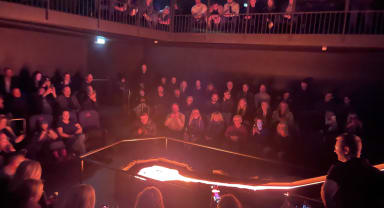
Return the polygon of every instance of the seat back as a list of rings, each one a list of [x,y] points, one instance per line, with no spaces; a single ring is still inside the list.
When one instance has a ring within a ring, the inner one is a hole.
[[[99,129],[100,127],[100,121],[99,114],[97,111],[91,110],[84,110],[79,113],[79,122],[81,126],[82,126],[84,130],[95,129]]]

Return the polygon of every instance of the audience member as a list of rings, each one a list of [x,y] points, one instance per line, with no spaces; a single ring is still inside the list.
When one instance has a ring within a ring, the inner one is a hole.
[[[7,96],[11,94],[12,90],[13,89],[19,87],[18,79],[15,76],[14,78],[13,69],[7,67],[5,68],[4,69],[4,75],[0,77],[0,94]]]
[[[22,134],[18,136],[14,133],[13,129],[8,125],[8,120],[4,115],[0,115],[0,133],[4,134],[3,136],[5,135],[7,139],[12,145],[16,145],[20,143],[24,140],[25,136],[26,135]],[[9,145],[8,147],[10,147]]]
[[[270,138],[271,134],[269,129],[264,123],[263,119],[257,117],[254,119],[254,123],[252,127],[252,134],[250,142],[250,146],[251,150],[248,152],[252,153],[256,152],[262,155],[267,155],[268,151],[269,152],[272,145],[271,144]]]
[[[272,123],[272,111],[268,102],[266,101],[262,101],[260,106],[256,111],[256,117],[262,119],[263,123],[266,127],[270,127]]]
[[[30,91],[31,93],[36,92],[37,92],[37,90],[41,87],[43,80],[43,74],[39,71],[35,71],[32,76],[32,79],[30,85],[30,89],[31,87]]]
[[[41,208],[39,202],[43,194],[44,188],[44,186],[41,180],[32,179],[28,179],[26,180],[25,180],[18,186],[14,192],[14,196],[13,194],[14,199],[12,202],[12,206],[16,208]]]
[[[191,13],[193,17],[195,22],[197,22],[201,23],[205,20],[207,13],[208,8],[207,7],[204,3],[201,2],[201,0],[195,0],[195,4],[191,9]]]
[[[77,153],[82,154],[86,152],[86,147],[85,145],[86,137],[83,133],[82,126],[78,123],[76,123],[71,119],[69,111],[63,111],[60,119],[57,125],[57,131],[59,135],[63,140],[66,144],[66,146],[70,147],[71,149]]]
[[[247,141],[248,135],[248,131],[246,127],[244,126],[242,122],[243,122],[241,115],[237,115],[233,116],[233,125],[227,127],[227,128],[225,132],[225,136],[230,149],[234,150],[235,151],[239,151],[244,143]]]
[[[292,113],[289,109],[288,104],[284,102],[281,102],[276,110],[273,112],[272,117],[272,125],[276,125],[276,124],[281,122],[285,123],[291,128],[295,126],[294,117]]]
[[[69,86],[65,86],[62,91],[62,95],[59,96],[57,100],[59,107],[61,111],[67,111],[78,112],[81,108],[81,107],[77,98],[77,97],[71,94],[71,89]]]
[[[29,114],[29,106],[26,98],[22,94],[19,88],[13,88],[12,90],[12,94],[9,98],[9,100],[6,104],[6,107],[12,115],[12,117],[17,118],[27,118],[27,117]]]
[[[188,141],[193,142],[200,142],[204,135],[205,125],[199,110],[197,109],[193,109],[189,118],[188,124],[186,125],[185,134],[184,138]]]
[[[180,90],[181,96],[182,98],[186,98],[188,94],[189,95],[190,94],[187,81],[183,80],[182,82],[181,80],[180,86]]]
[[[334,152],[336,153],[338,161],[329,169],[327,177],[321,189],[321,195],[325,207],[354,207],[358,208],[369,207],[381,207],[384,205],[382,200],[383,192],[381,188],[384,183],[384,175],[377,169],[371,166],[367,160],[360,158],[362,147],[361,138],[352,134],[347,133],[341,135],[336,138],[336,143],[334,147]]]
[[[96,196],[94,188],[90,185],[85,184],[81,184],[79,185],[73,186],[64,196],[64,197],[59,200],[59,208],[94,208],[95,206],[96,200]]]
[[[254,99],[254,104],[257,110],[257,108],[259,108],[260,103],[263,101],[267,101],[269,104],[271,100],[271,96],[267,93],[267,90],[266,85],[262,84],[261,84],[259,88],[259,92],[255,94]]]
[[[274,149],[279,160],[286,160],[291,158],[288,158],[286,157],[290,155],[289,153],[289,149],[290,150],[292,146],[292,142],[293,142],[288,130],[288,126],[286,123],[282,122],[281,122],[277,124],[276,128],[276,132],[275,137],[273,143]]]
[[[200,105],[203,101],[203,90],[200,79],[195,81],[195,86],[192,90],[192,92],[191,92],[194,99],[194,101],[196,105]]]
[[[252,92],[250,92],[249,87],[249,85],[245,83],[245,84],[242,85],[242,89],[240,93],[237,96],[237,100],[240,100],[242,98],[246,99],[248,105],[250,106],[254,106],[253,102],[254,98],[254,96]]]
[[[231,94],[231,97],[234,97],[236,93],[234,91],[234,85],[233,81],[229,80],[231,81],[227,81],[226,84],[226,89],[223,91],[228,92]]]
[[[210,118],[208,122],[205,134],[205,141],[208,145],[212,145],[217,146],[221,145],[222,140],[220,140],[224,134],[225,128],[225,122],[221,113],[219,112],[213,112],[210,116]]]
[[[144,19],[147,24],[145,25],[149,26],[153,26],[152,25],[157,23],[157,16],[156,11],[153,6],[153,0],[144,0],[146,1],[141,1],[143,2],[140,7],[139,10],[139,12]]]
[[[219,102],[219,97],[217,93],[213,93],[210,98],[210,100],[205,106],[205,114],[208,118],[209,117],[211,113],[218,111],[220,111],[221,106]]]
[[[82,109],[85,110],[92,110],[96,111],[98,110],[98,106],[96,92],[93,88],[92,85],[88,85],[87,88],[86,96],[83,101],[82,104]]]
[[[227,2],[228,3],[224,4],[223,14],[224,20],[227,24],[231,24],[230,26],[233,32],[235,26],[236,26],[238,19],[240,8],[239,4],[233,0],[227,0]]]
[[[42,87],[38,89],[38,91],[34,94],[33,99],[34,106],[33,111],[32,109],[33,114],[46,114],[51,115],[54,113],[54,109],[56,106],[56,97],[57,99],[56,91],[54,87],[51,87],[46,90],[46,89]]]
[[[1,94],[0,97],[0,114],[7,115],[9,113],[7,109],[6,110],[4,102],[4,98]]]
[[[6,159],[0,171],[0,187],[7,187],[9,182],[14,176],[16,172],[17,169],[22,162],[26,160],[24,154],[18,153],[12,153],[14,154],[10,154]],[[1,147],[1,142],[5,141],[3,140],[0,135],[0,149]]]
[[[168,131],[168,135],[176,137],[180,137],[184,128],[185,122],[185,115],[180,112],[179,111],[179,106],[177,103],[173,103],[175,104],[172,104],[172,112],[166,117],[164,125],[167,127]]]
[[[133,131],[133,136],[136,138],[140,138],[138,137],[144,138],[153,137],[157,135],[157,127],[155,123],[149,118],[148,113],[143,112],[139,117],[139,121],[135,124],[132,133]]]
[[[16,190],[18,186],[22,184],[25,180],[29,179],[40,180],[42,172],[42,168],[39,162],[32,160],[25,160],[18,167],[14,176],[11,180],[9,186],[9,191],[12,192]]]
[[[150,187],[147,187],[137,195],[136,200],[134,206],[134,208],[164,208],[164,204],[163,197],[161,192],[158,188],[153,186],[148,186]]]
[[[171,20],[170,9],[167,5],[162,11],[161,9],[158,19],[159,24],[164,25],[170,25]]]
[[[38,123],[40,123],[39,128],[38,130],[34,132],[34,136],[31,144],[30,145],[30,154],[32,158],[37,158],[37,155],[41,152],[49,152],[51,156],[53,156],[56,161],[61,161],[65,159],[67,155],[67,153],[65,145],[61,138],[59,138],[57,133],[51,128],[49,126],[48,122],[44,120],[42,120]],[[44,158],[47,155],[43,155]]]
[[[363,132],[363,124],[355,113],[349,113],[347,119],[346,124],[345,131],[351,134],[355,134],[356,135],[361,136]]]
[[[0,133],[0,155],[5,155],[16,151],[12,144],[8,141],[7,135],[4,133]]]
[[[165,93],[164,89],[162,86],[158,86],[156,95],[154,96],[152,100],[153,104],[152,107],[153,111],[152,115],[155,120],[160,122],[163,121],[168,111],[168,98]]]
[[[253,118],[253,113],[250,107],[249,107],[245,98],[241,98],[238,102],[237,107],[235,113],[241,116],[243,120],[243,124],[247,126],[251,125],[250,124],[250,122]]]
[[[235,109],[235,105],[230,92],[229,91],[225,91],[227,92],[224,92],[223,101],[221,105],[221,109],[222,115],[225,121],[226,125],[229,125],[231,122],[233,113]]]
[[[223,6],[218,4],[217,2],[213,2],[209,9],[209,16],[207,21],[209,29],[210,28],[212,28],[212,24],[217,30],[218,28],[222,18],[221,17],[223,13]]]

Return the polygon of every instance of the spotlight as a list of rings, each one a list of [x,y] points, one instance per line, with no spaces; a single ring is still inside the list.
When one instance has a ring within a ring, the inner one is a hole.
[[[243,5],[244,7],[248,7],[248,3],[244,3]]]
[[[323,45],[321,50],[324,52],[328,51],[326,50],[328,49],[326,45]]]
[[[158,40],[154,40],[154,44],[158,44]]]
[[[106,42],[106,38],[102,36],[97,36],[96,39],[95,43],[100,45],[104,45]]]

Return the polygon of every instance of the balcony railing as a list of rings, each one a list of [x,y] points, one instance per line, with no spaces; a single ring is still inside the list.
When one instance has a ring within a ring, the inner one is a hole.
[[[134,25],[167,32],[186,33],[225,33],[248,34],[344,34],[384,35],[384,10],[366,11],[334,11],[312,12],[269,13],[241,14],[234,16],[229,16],[213,14],[208,14],[204,17],[197,19],[190,15],[172,15],[171,10],[169,15],[163,15],[159,12],[156,12],[150,16],[144,17],[142,12],[136,7],[131,7],[127,4],[117,3],[120,1],[104,0],[4,0],[0,0],[15,3],[36,7],[45,8],[48,14],[51,10],[83,16],[125,24]]]

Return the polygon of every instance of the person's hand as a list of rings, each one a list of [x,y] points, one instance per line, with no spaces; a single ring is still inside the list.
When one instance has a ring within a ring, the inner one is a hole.
[[[143,133],[143,132],[142,128],[139,128],[137,133],[139,134],[137,135],[142,135]]]

